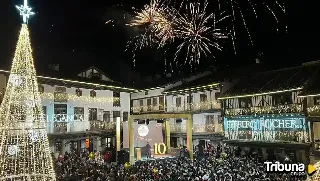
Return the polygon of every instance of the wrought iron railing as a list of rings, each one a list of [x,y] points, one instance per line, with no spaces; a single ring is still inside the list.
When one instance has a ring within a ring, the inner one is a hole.
[[[47,134],[51,134],[72,133],[90,131],[112,132],[116,132],[116,123],[114,122],[106,122],[97,120],[93,121],[80,121],[74,120],[76,121],[62,122],[63,121],[58,122],[48,121],[47,124]],[[121,124],[121,130],[122,128],[122,122]]]
[[[193,127],[193,133],[222,133],[223,131],[222,124],[194,124]],[[170,132],[173,133],[186,133],[187,129],[187,126],[184,124],[170,124]]]
[[[181,112],[200,111],[213,110],[217,109],[221,109],[221,105],[219,102],[215,101],[204,101],[206,102],[192,103],[187,103],[178,105],[176,104],[169,105],[165,106],[162,104],[153,105],[143,106],[133,106],[130,110],[134,113],[155,112],[161,111],[172,112]]]
[[[290,113],[299,113],[303,112],[303,109],[301,104],[290,104],[286,105],[268,106],[255,107],[243,108],[229,108],[225,109],[225,115],[228,116],[244,115],[261,114],[271,114]]]

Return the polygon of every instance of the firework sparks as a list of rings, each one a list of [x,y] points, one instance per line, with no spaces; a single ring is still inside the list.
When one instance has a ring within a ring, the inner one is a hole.
[[[235,0],[224,1],[224,3],[227,3],[227,8],[224,8],[229,12],[231,19],[232,23],[231,36],[233,43],[234,52],[236,53],[236,44],[235,46],[236,38],[236,28],[235,26],[237,18],[235,17],[239,17],[246,31],[250,41],[251,46],[255,45],[254,44],[248,25],[248,21],[246,16],[244,15],[244,11],[242,7],[243,6],[248,6],[249,8],[253,13],[256,19],[258,18],[257,7],[260,6],[264,6],[270,13],[278,25],[280,22],[277,13],[276,13],[278,8],[282,13],[282,14],[286,15],[286,9],[285,5],[280,3],[278,0],[274,0],[269,3],[268,3],[264,0],[253,2],[255,1],[249,0],[245,1]],[[220,8],[224,7],[222,0],[218,0],[218,7]],[[278,27],[277,26],[276,30],[278,33],[280,31]],[[287,33],[287,25],[285,25],[285,30]],[[239,14],[239,16],[236,15]]]
[[[187,52],[185,62],[190,64],[195,63],[199,63],[202,53],[206,56],[209,54],[215,57],[212,53],[211,49],[222,50],[222,46],[218,43],[220,39],[224,39],[229,37],[221,30],[217,28],[217,24],[227,18],[229,16],[222,16],[222,18],[218,19],[215,13],[207,13],[206,9],[207,9],[208,4],[207,0],[202,6],[200,3],[191,3],[186,6],[186,13],[182,15],[177,20],[178,27],[175,31],[176,37],[182,40],[182,43],[180,43],[175,54],[175,61],[184,47]]]

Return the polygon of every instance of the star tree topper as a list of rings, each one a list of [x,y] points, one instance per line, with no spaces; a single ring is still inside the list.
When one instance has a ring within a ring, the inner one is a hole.
[[[28,6],[27,2],[28,4],[28,1],[26,0],[24,0],[24,5],[16,6],[16,8],[20,11],[20,15],[23,17],[23,23],[26,24],[27,24],[28,20],[29,19],[30,15],[34,15],[36,13],[31,12],[31,10],[32,8]]]

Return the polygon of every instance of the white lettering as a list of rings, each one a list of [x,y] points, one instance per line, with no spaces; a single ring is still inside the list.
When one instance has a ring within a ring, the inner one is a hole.
[[[265,162],[263,163],[267,165],[267,171],[272,171],[270,170],[272,163],[273,162]]]
[[[305,174],[305,165],[303,164],[284,164],[277,161],[277,162],[274,163],[270,162],[264,162],[264,163],[266,166],[266,171],[269,172],[289,172],[293,173],[297,175],[301,175]]]

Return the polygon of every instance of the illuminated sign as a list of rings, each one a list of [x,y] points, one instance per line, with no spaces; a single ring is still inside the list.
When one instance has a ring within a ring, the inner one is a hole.
[[[149,132],[149,128],[145,125],[141,125],[138,129],[138,132],[139,136],[143,137],[147,136]]]
[[[156,155],[161,154],[161,155],[165,154],[167,149],[165,144],[163,143],[155,143],[154,146],[154,154]]]
[[[306,140],[307,135],[305,117],[298,115],[292,115],[288,116],[250,116],[228,117],[224,117],[224,126],[225,136],[229,139],[250,139],[262,141],[272,141],[276,140],[291,141],[292,137],[298,136],[300,140],[302,139]],[[287,138],[289,140],[283,140]]]

